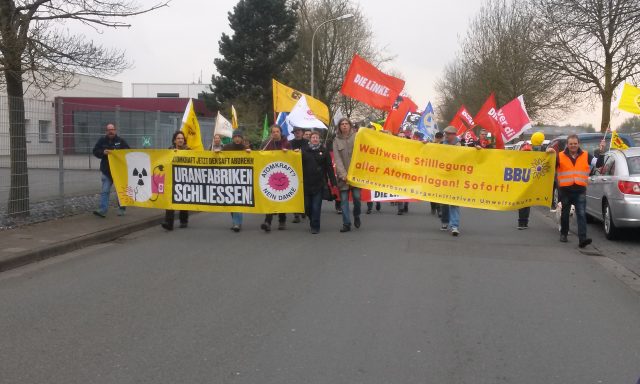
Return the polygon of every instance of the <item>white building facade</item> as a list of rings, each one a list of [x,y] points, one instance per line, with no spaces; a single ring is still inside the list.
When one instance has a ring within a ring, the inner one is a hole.
[[[210,84],[194,83],[182,83],[132,83],[132,97],[145,98],[161,98],[165,97],[176,98],[189,98],[198,99],[201,94],[205,92],[210,92]]]

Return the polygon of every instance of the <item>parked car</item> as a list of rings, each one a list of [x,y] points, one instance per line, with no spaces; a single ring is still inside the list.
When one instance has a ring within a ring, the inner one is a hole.
[[[600,142],[605,138],[609,142],[611,138],[611,133],[607,133],[606,138],[604,133],[579,133],[578,136],[582,150],[587,152],[593,155],[595,150],[598,148]],[[563,135],[555,138],[548,144],[548,147],[553,148],[557,152],[565,150],[567,139],[567,135]],[[630,136],[626,134],[619,134],[620,138],[630,147],[635,147],[635,140]],[[554,183],[552,202],[552,207],[554,210],[557,205],[558,200],[557,183]]]
[[[640,228],[640,146],[623,150],[611,150],[606,153],[603,166],[592,170],[586,194],[586,211],[588,218],[603,221],[606,238],[613,240],[619,235],[621,228]]]

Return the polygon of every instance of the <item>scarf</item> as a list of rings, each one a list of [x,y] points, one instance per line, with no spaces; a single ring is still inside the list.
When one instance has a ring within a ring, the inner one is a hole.
[[[309,143],[309,148],[314,151],[318,150],[321,146],[321,143],[315,144],[316,145]]]

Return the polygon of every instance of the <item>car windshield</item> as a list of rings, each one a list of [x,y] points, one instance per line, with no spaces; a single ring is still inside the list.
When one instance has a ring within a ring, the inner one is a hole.
[[[629,171],[629,175],[640,175],[640,156],[635,156],[633,157],[628,157],[627,160]]]

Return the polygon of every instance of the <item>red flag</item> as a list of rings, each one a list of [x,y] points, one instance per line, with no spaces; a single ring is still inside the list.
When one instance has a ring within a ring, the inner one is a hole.
[[[409,97],[398,96],[399,101],[398,106],[389,113],[387,117],[384,125],[384,129],[391,132],[392,134],[396,135],[400,128],[402,123],[409,112],[416,112],[418,107]]]
[[[455,127],[457,131],[456,135],[460,137],[464,137],[465,141],[473,140],[472,141],[477,140],[477,137],[472,130],[476,124],[473,118],[464,105],[462,105],[450,123],[450,125]]]
[[[523,96],[522,95],[504,105],[500,110],[494,112],[495,116],[493,117],[497,120],[501,127],[501,131],[504,142],[508,142],[522,134],[523,132],[531,127],[531,123],[524,104]]]
[[[385,74],[366,61],[356,54],[354,54],[351,64],[347,72],[342,86],[341,93],[351,97],[375,108],[384,110],[391,111],[392,107],[403,88],[405,81]]]
[[[504,142],[502,137],[501,128],[496,118],[492,117],[490,112],[494,110],[494,115],[497,108],[496,105],[495,94],[491,93],[489,97],[485,102],[476,115],[474,119],[475,123],[490,132],[492,136],[496,138],[495,149],[504,149]]]

